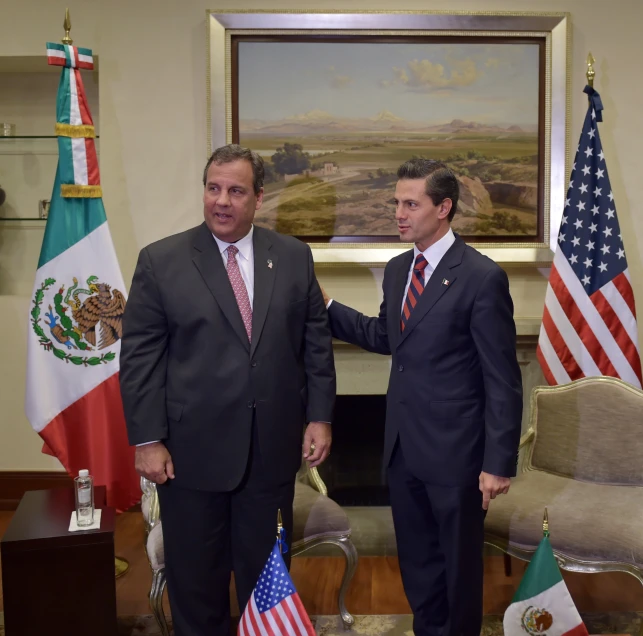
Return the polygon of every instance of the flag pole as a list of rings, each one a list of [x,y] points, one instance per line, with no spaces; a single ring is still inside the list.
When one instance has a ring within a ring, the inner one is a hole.
[[[282,541],[281,543],[282,535],[282,531],[283,527],[281,511],[282,510],[278,509],[277,524],[277,540],[279,544],[280,551],[282,554]]]
[[[543,533],[544,537],[549,537],[549,528],[548,513],[547,508],[545,508],[543,520]]]
[[[63,23],[63,27],[65,31],[65,35],[62,39],[62,45],[72,45],[73,41],[70,36],[71,24],[69,8],[66,8],[65,14],[65,18]],[[118,578],[124,575],[129,569],[129,562],[125,559],[121,557],[115,556],[115,578]]]

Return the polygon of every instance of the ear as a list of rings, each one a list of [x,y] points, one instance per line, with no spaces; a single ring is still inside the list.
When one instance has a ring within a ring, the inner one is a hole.
[[[451,210],[452,206],[452,201],[450,198],[446,198],[440,203],[438,215],[438,218],[442,220],[447,218]]]
[[[260,209],[262,205],[264,192],[264,188],[262,187],[259,192],[257,196],[257,198],[255,210],[256,211]]]

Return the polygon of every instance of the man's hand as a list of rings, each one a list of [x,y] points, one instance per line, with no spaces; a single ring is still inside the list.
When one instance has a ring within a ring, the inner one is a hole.
[[[483,509],[487,510],[489,506],[490,500],[495,498],[499,494],[507,494],[510,487],[510,478],[500,477],[483,472],[480,473],[479,480],[479,488],[483,495]]]
[[[320,284],[320,288],[322,292],[324,303],[324,304],[327,308],[327,306],[330,300],[329,296],[326,293],[323,287],[322,288]]]
[[[163,484],[168,478],[174,479],[174,469],[171,457],[169,452],[163,443],[159,442],[152,443],[137,447],[135,453],[135,469],[139,475],[157,484]]]
[[[312,422],[308,424],[305,432],[303,444],[303,456],[308,462],[310,468],[318,466],[327,458],[330,453],[332,438],[331,428],[330,424],[318,422]]]

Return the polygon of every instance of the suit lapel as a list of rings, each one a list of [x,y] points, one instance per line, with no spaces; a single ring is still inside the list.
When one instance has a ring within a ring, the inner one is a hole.
[[[255,352],[264,326],[272,294],[278,263],[278,256],[272,249],[272,244],[268,233],[255,226],[253,237],[254,255],[254,289],[252,335],[251,356]]]
[[[457,276],[453,270],[461,263],[465,247],[465,243],[456,236],[456,240],[443,257],[432,274],[416,306],[413,310],[399,341],[399,345],[403,342],[422,319],[435,305],[448,290],[452,288]]]
[[[198,232],[193,245],[195,252],[193,261],[209,289],[229,323],[248,351],[250,350],[250,345],[233,290],[218,247],[207,225],[203,223]]]
[[[394,292],[391,303],[388,309],[389,314],[386,319],[392,326],[391,331],[395,337],[393,342],[396,347],[402,335],[400,326],[401,320],[401,311],[405,289],[409,271],[413,260],[413,256],[414,252],[411,250],[400,259],[400,264],[396,273],[393,288]]]

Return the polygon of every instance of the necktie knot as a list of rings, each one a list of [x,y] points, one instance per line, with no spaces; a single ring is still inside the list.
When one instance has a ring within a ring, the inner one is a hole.
[[[428,262],[426,259],[423,254],[418,254],[418,255],[415,260],[414,266],[414,270],[422,273],[427,266]]]
[[[227,251],[229,257],[234,257],[239,251],[237,247],[233,245],[231,245],[227,248],[226,252]]]

